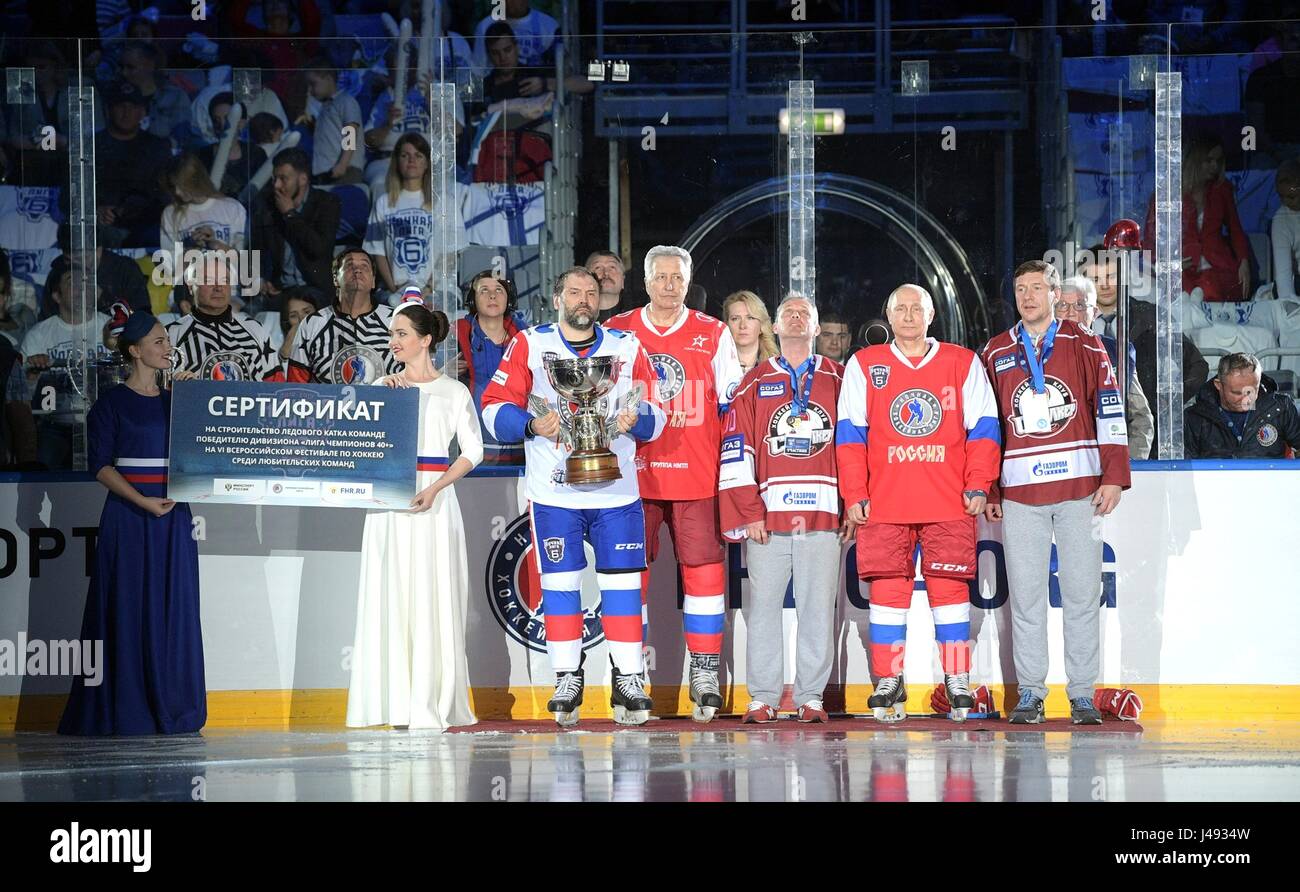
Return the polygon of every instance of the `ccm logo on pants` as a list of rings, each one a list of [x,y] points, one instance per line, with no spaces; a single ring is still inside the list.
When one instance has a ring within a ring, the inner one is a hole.
[[[614,546],[614,550],[640,550],[644,547],[643,543],[619,543]]]

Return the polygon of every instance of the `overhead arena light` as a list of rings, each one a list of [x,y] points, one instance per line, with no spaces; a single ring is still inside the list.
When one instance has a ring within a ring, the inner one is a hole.
[[[811,114],[813,135],[843,135],[845,126],[845,115],[843,109],[814,109]],[[790,130],[790,116],[788,108],[781,108],[779,115],[779,132],[784,135],[789,134]]]

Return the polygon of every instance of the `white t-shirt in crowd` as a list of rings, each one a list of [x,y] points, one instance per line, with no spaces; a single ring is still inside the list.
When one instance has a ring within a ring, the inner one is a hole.
[[[1277,299],[1293,299],[1297,297],[1295,286],[1295,272],[1300,263],[1300,211],[1293,211],[1282,205],[1274,215],[1271,225],[1271,236],[1275,287]]]
[[[52,363],[77,359],[77,352],[83,336],[84,325],[70,325],[59,316],[55,315],[32,326],[23,339],[20,351],[25,358],[41,355],[47,355]],[[95,346],[98,357],[102,359],[110,358],[112,354],[102,343],[103,328],[110,320],[106,315],[97,313],[93,324],[90,328],[91,343]]]
[[[160,243],[164,251],[171,251],[173,244],[179,242],[183,244],[191,232],[200,227],[210,228],[217,240],[236,249],[243,249],[247,224],[247,211],[238,201],[227,197],[213,197],[199,203],[187,205],[178,215],[175,205],[169,205],[163,210],[160,226]]]
[[[399,193],[397,202],[391,206],[387,192],[378,193],[373,204],[363,248],[372,255],[382,255],[387,259],[396,288],[411,284],[429,288],[434,271],[433,255],[439,253],[454,253],[467,246],[468,241],[460,207],[462,187],[457,183],[455,198],[447,208],[448,218],[444,238],[438,206],[435,202],[432,211],[424,209],[422,192],[404,190]]]
[[[343,127],[351,122],[357,124],[357,131],[354,135],[353,153],[349,165],[358,169],[364,169],[365,147],[361,127],[364,122],[360,108],[355,98],[340,90],[329,100],[322,104],[320,113],[316,120],[313,136],[313,151],[312,174],[317,175],[330,171],[338,162],[343,152]]]

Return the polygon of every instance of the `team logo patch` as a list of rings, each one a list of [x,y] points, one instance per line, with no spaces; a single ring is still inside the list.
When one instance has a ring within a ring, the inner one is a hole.
[[[223,381],[247,381],[253,379],[245,357],[236,352],[230,351],[223,351],[209,355],[201,367],[199,377],[206,380]]]
[[[1010,355],[1005,355],[995,360],[993,366],[993,370],[995,374],[1004,372],[1014,368],[1018,365],[1015,357]]]
[[[384,374],[384,363],[381,354],[373,348],[365,345],[357,344],[343,348],[336,353],[331,364],[331,382],[338,384],[371,384]]]
[[[557,537],[552,537],[544,540],[543,544],[548,560],[554,563],[558,563],[563,560],[564,552],[564,539]]]
[[[890,373],[890,366],[886,364],[876,364],[869,367],[869,374],[873,385],[878,389],[882,389],[886,386]]]
[[[939,428],[942,418],[942,411],[940,402],[934,395],[922,389],[914,388],[900,393],[893,401],[890,411],[891,422],[896,431],[904,436],[913,437],[923,437],[931,434]]]
[[[766,440],[770,456],[783,455],[800,458],[808,458],[818,454],[833,442],[834,429],[829,413],[817,403],[810,403],[802,417],[795,417],[792,411],[793,405],[787,402],[772,415]]]
[[[1029,430],[1021,411],[1020,404],[1026,393],[1033,391],[1031,382],[1027,379],[1013,392],[1011,399],[1011,414],[1009,418],[1017,435],[1036,437],[1051,437],[1068,425],[1077,412],[1077,405],[1069,388],[1058,378],[1047,376],[1045,380],[1048,402],[1049,426],[1047,430]]]
[[[784,397],[786,386],[784,383],[767,383],[765,384],[760,384],[758,390],[758,398]]]
[[[656,353],[649,356],[652,367],[656,375],[661,402],[669,402],[682,392],[685,382],[685,371],[681,363],[675,358],[668,354]]]
[[[1274,425],[1266,423],[1262,425],[1257,432],[1256,436],[1259,443],[1263,446],[1267,447],[1272,445],[1278,441],[1278,430]]]
[[[525,514],[515,519],[506,529],[491,551],[486,568],[485,588],[493,617],[511,638],[533,651],[545,654],[546,645],[540,576],[532,545],[529,516]],[[582,572],[581,594],[583,609],[582,647],[585,651],[604,640],[600,616],[600,598],[593,556],[589,556],[588,568]]]

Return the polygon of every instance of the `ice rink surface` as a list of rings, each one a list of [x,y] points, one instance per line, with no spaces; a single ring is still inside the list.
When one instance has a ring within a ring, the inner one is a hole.
[[[0,735],[0,801],[587,801],[1294,801],[1300,798],[1300,722],[1272,720],[1198,722],[1148,721],[1140,734],[1097,731],[1082,733],[967,729],[957,725],[941,731],[883,728],[867,718],[837,719],[823,726],[800,725],[791,720],[742,732],[734,717],[722,717],[696,731],[656,730],[656,721],[635,729],[534,733],[500,730],[449,734],[396,730],[312,730],[214,729],[189,737],[73,739],[41,731]]]

